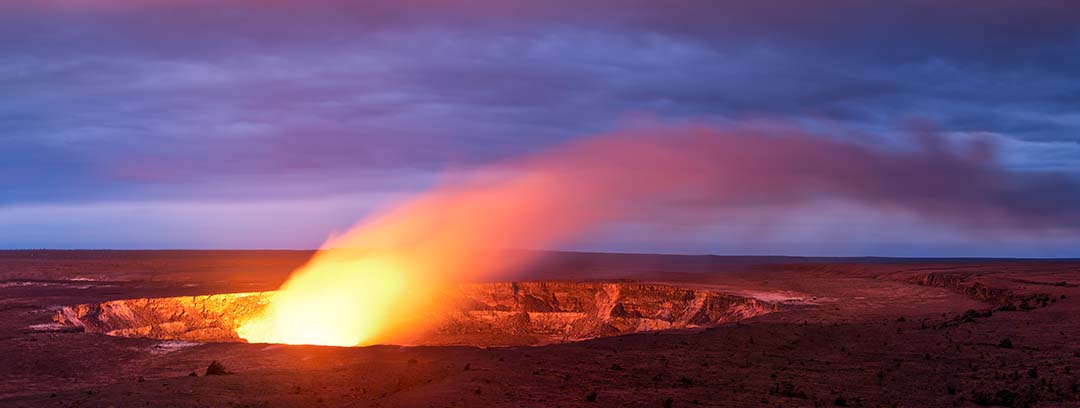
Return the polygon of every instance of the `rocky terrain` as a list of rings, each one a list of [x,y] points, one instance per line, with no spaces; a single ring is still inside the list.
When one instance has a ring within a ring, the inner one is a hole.
[[[410,341],[410,345],[534,345],[594,338],[646,331],[711,327],[753,317],[777,310],[775,305],[753,299],[700,289],[692,289],[656,284],[597,282],[533,281],[460,285],[458,292],[445,295],[455,306],[444,316],[433,316],[434,323],[432,333]],[[61,307],[52,320],[66,328],[114,336],[209,342],[241,342],[234,330],[265,308],[274,291],[117,300]]]
[[[1080,262],[1060,260],[732,258],[594,254],[554,254],[512,280],[577,282],[573,283],[490,284],[473,287],[473,305],[458,314],[487,316],[588,311],[594,316],[607,316],[613,327],[624,318],[639,318],[629,326],[659,328],[687,323],[686,329],[632,333],[538,346],[380,346],[352,348],[182,341],[105,335],[107,331],[139,326],[104,324],[80,333],[52,321],[66,306],[91,305],[69,309],[85,325],[93,307],[115,300],[171,297],[273,290],[308,254],[298,252],[0,252],[0,392],[0,407],[137,406],[204,407],[390,407],[549,406],[736,407],[938,407],[953,406],[1080,407]],[[499,328],[508,340],[535,328],[531,315],[529,323],[497,324],[474,318],[442,329],[467,345],[472,329],[484,334]],[[692,327],[700,316],[722,317],[731,312],[740,320],[707,327]],[[747,318],[745,299],[759,299],[777,310]],[[607,284],[618,283],[619,295],[609,295]]]
[[[693,289],[657,284],[597,282],[533,281],[463,285],[457,302],[461,305],[442,320],[433,336],[422,344],[494,345],[544,344],[650,331],[711,327],[754,317],[778,310],[775,305],[755,299],[731,295],[707,289]]]
[[[265,308],[273,292],[238,293],[116,300],[93,304],[83,304],[60,307],[53,319],[58,324],[80,331],[125,337],[145,337],[158,339],[212,342],[239,342],[235,329]]]

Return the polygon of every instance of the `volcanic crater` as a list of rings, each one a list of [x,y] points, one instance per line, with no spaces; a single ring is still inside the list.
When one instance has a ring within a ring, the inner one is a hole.
[[[539,345],[650,331],[704,328],[742,320],[776,311],[779,306],[768,302],[709,289],[691,288],[654,283],[546,281],[462,284],[444,298],[449,303],[426,334],[401,342],[410,345],[463,345],[484,346]],[[53,319],[65,327],[113,336],[150,338],[199,342],[245,342],[236,333],[236,328],[264,311],[275,291],[126,299],[61,307]]]

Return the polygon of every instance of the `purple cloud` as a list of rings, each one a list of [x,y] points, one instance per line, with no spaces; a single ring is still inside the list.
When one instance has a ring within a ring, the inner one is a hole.
[[[93,1],[55,1],[0,4],[0,94],[9,96],[0,100],[0,207],[127,202],[234,202],[410,191],[428,186],[444,169],[467,168],[548,148],[587,135],[614,130],[640,114],[668,122],[701,121],[721,126],[776,118],[812,130],[828,127],[859,135],[897,136],[906,120],[919,117],[937,124],[950,137],[996,140],[1007,169],[1076,173],[1080,160],[1080,122],[1073,113],[1080,90],[1080,25],[1080,8],[1067,1],[988,1],[976,7],[946,7],[933,0],[897,3],[838,0],[807,5],[803,2],[685,1],[672,2],[620,1],[578,2],[482,1],[461,5],[435,1],[224,1]],[[1066,194],[1047,194],[1045,200],[1069,202]]]

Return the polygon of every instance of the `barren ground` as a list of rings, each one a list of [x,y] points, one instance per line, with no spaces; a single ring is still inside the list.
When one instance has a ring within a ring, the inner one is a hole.
[[[928,407],[987,405],[1080,407],[1080,261],[836,259],[557,254],[513,279],[604,280],[617,279],[715,289],[778,303],[780,311],[711,329],[635,334],[539,347],[414,347],[382,346],[350,348],[229,343],[192,344],[74,332],[35,330],[31,326],[50,323],[56,307],[118,299],[274,290],[310,253],[279,251],[0,251],[0,407],[100,406],[255,407],[362,406],[655,406],[805,406]],[[234,375],[204,376],[207,366],[216,359]]]

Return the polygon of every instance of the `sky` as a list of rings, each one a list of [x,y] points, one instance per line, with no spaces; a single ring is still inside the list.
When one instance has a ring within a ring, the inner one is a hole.
[[[819,1],[641,1],[635,0],[555,1],[105,0],[0,1],[0,248],[313,248],[377,210],[408,199],[440,182],[448,172],[510,160],[590,137],[652,123],[739,127],[760,123],[779,124],[887,151],[904,148],[888,142],[929,127],[944,139],[995,145],[995,161],[1005,172],[1080,177],[1080,7],[1069,1]],[[1080,235],[1072,228],[1018,232],[991,222],[961,225],[825,197],[776,223],[768,217],[717,216],[688,225],[657,225],[647,213],[561,244],[557,249],[726,254],[1057,257],[1080,257]],[[1045,200],[1080,203],[1075,191],[1047,190]]]

